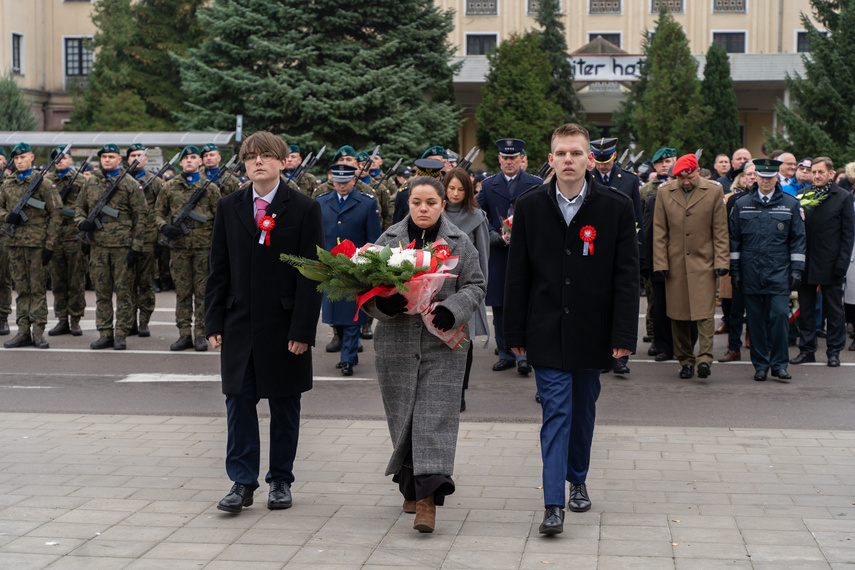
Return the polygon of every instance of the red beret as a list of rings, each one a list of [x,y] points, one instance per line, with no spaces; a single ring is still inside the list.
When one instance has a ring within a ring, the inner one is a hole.
[[[676,176],[687,176],[698,169],[698,162],[696,156],[693,154],[687,154],[678,159],[673,168],[673,174]]]

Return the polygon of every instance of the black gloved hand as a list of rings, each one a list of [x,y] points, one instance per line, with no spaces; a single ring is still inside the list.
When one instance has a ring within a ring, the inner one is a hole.
[[[160,258],[163,253],[164,249],[164,246],[159,243],[155,243],[154,246],[154,255],[156,258]]]
[[[741,275],[738,273],[731,273],[731,281],[733,289],[738,291],[742,291],[742,286]]]
[[[491,230],[489,233],[490,247],[504,248],[508,247],[508,243],[506,243],[500,231],[495,230]]]
[[[669,274],[669,270],[658,270],[653,272],[652,281],[659,283],[664,283],[667,278]]]
[[[139,259],[140,253],[132,249],[129,249],[126,258],[126,265],[129,267],[133,267]]]
[[[802,283],[802,272],[798,271],[792,271],[790,275],[789,282],[789,287],[790,291],[798,290]]]
[[[444,306],[437,306],[431,313],[434,317],[432,321],[433,325],[439,330],[445,332],[451,330],[455,323],[455,318],[452,312]]]
[[[180,228],[174,225],[170,224],[166,224],[161,228],[161,232],[169,239],[174,240],[181,236],[182,232]]]
[[[379,310],[385,314],[392,316],[406,312],[407,299],[399,293],[395,293],[389,297],[376,297],[376,305]]]
[[[14,212],[10,212],[6,217],[6,223],[14,225],[18,225],[22,223],[22,218],[20,214]]]
[[[95,223],[88,220],[83,220],[78,226],[78,231],[90,233],[96,231],[97,227]]]
[[[41,255],[41,258],[42,266],[47,266],[49,263],[53,255],[53,251],[49,250],[50,249],[43,248]]]
[[[718,268],[714,270],[716,276],[718,277],[722,277],[728,275],[729,271],[728,269],[724,268]]]
[[[88,256],[90,252],[90,244],[88,243],[81,243],[81,248],[84,255]]]

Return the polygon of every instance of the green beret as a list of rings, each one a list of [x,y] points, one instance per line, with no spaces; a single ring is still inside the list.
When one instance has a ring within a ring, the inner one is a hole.
[[[383,157],[382,153],[380,149],[378,149],[376,153],[376,156],[381,158]]]
[[[200,154],[200,156],[201,156],[208,152],[219,151],[219,149],[217,145],[213,143],[206,143],[202,148],[201,152],[196,151],[196,154]],[[191,147],[186,147],[189,148]],[[192,147],[195,148],[197,147]]]
[[[28,144],[23,142],[18,144],[12,149],[11,156],[13,158],[19,155],[30,152],[33,152],[32,147]]]
[[[672,148],[667,148],[663,147],[656,151],[656,152],[651,160],[652,163],[654,163],[667,158],[676,157],[676,150]]]
[[[362,151],[356,153],[356,160],[359,162],[366,162],[370,159],[370,155],[366,152]]]
[[[65,147],[61,146],[56,146],[50,153],[49,157],[52,162],[58,155],[62,153]]]
[[[340,147],[334,156],[334,162],[339,160],[342,157],[348,156],[355,157],[357,153],[353,147],[348,145]]]
[[[2,155],[4,157],[8,158],[8,156],[4,148],[2,147],[0,147],[0,155]]]
[[[301,150],[299,146],[297,145],[289,145],[289,152],[292,153],[296,153],[300,154],[301,152]]]
[[[144,144],[140,143],[133,143],[127,148],[125,157],[128,158],[132,152],[139,151],[143,151],[148,149]]]
[[[425,158],[429,156],[440,156],[447,159],[447,153],[444,147],[440,146],[433,146],[426,150],[423,154],[421,158]]]
[[[97,154],[100,158],[100,156],[105,153],[113,153],[121,155],[121,151],[117,145],[112,143],[108,143],[103,146],[98,152]]]
[[[201,155],[200,151],[197,146],[189,145],[182,150],[179,156],[179,162],[187,155],[192,154]]]

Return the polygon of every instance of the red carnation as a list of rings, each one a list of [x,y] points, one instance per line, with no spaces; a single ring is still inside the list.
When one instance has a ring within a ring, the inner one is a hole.
[[[342,241],[331,250],[331,254],[343,254],[349,258],[353,257],[357,253],[357,249],[354,243],[346,239]]]

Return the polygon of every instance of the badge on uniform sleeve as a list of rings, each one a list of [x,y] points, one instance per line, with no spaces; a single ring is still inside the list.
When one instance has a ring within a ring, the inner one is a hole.
[[[259,224],[259,228],[262,230],[260,235],[259,244],[270,246],[270,232],[275,226],[275,221],[273,217],[269,216],[265,216],[260,219]]]
[[[584,243],[583,252],[583,256],[594,255],[594,246],[593,241],[596,236],[596,229],[592,226],[588,225],[583,227],[580,231],[580,237]]]

